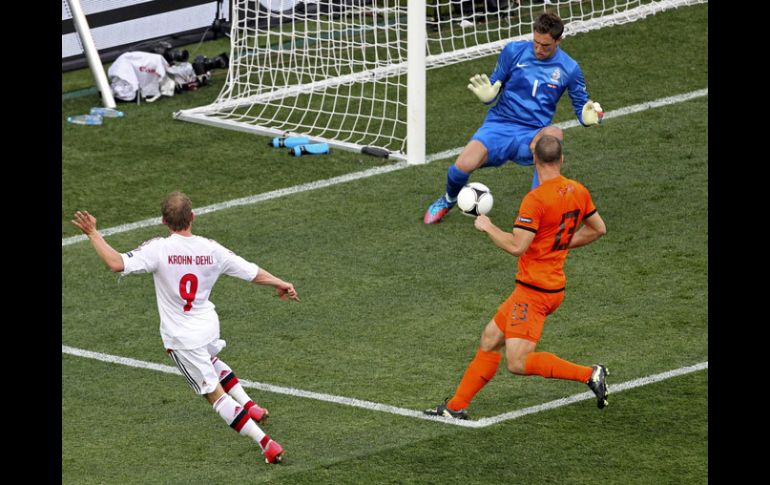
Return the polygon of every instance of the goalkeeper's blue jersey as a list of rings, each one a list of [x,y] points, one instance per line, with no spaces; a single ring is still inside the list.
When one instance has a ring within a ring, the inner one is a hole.
[[[583,74],[578,64],[559,47],[553,56],[545,60],[538,60],[534,53],[534,44],[530,41],[518,41],[507,44],[499,56],[496,67],[490,78],[492,85],[499,79],[502,85],[497,97],[497,102],[488,112],[485,121],[511,122],[532,127],[544,127],[550,125],[556,110],[557,104],[563,92],[567,89],[577,118],[582,123],[582,108],[589,98]]]

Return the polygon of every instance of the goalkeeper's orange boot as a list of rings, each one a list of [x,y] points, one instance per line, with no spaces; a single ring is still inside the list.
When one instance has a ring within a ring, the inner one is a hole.
[[[250,418],[259,424],[265,424],[269,416],[269,411],[265,408],[263,408],[256,404],[254,404],[248,411]]]
[[[265,462],[268,464],[278,464],[282,462],[283,454],[284,451],[281,445],[274,441],[268,436],[266,434],[262,441],[267,443],[264,446],[263,454],[265,457]]]
[[[429,206],[424,216],[424,224],[435,224],[441,221],[442,219],[447,213],[457,202],[451,202],[446,199],[445,195],[443,195]]]

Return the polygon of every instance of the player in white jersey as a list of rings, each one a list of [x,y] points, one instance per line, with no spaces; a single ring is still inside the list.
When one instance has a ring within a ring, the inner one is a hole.
[[[194,216],[190,199],[182,192],[172,192],[165,197],[161,206],[162,220],[172,233],[167,237],[151,239],[132,251],[121,254],[109,245],[96,228],[96,218],[86,211],[78,211],[71,222],[87,235],[97,253],[112,271],[125,275],[137,273],[153,273],[160,320],[160,333],[167,351],[195,392],[207,399],[217,413],[234,429],[241,434],[250,437],[259,444],[268,463],[280,463],[284,449],[262,431],[257,423],[263,423],[269,415],[267,410],[255,404],[244,390],[231,368],[216,356],[227,344],[220,338],[220,327],[215,305],[207,299],[220,274],[227,274],[256,284],[273,286],[282,300],[300,301],[293,284],[276,277],[264,269],[242,258],[215,241],[192,234],[191,228]]]

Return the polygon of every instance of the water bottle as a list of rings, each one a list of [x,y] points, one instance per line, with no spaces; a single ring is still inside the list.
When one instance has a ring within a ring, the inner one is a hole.
[[[90,111],[90,115],[99,115],[105,118],[120,118],[124,116],[124,113],[114,108],[97,107],[93,107]]]
[[[329,153],[329,145],[326,143],[317,143],[313,144],[300,145],[289,149],[289,153],[295,156],[310,155],[324,154]]]
[[[87,125],[101,125],[103,120],[102,116],[98,115],[93,115],[89,114],[87,115],[80,115],[67,117],[67,122],[72,124]]]
[[[292,148],[300,145],[309,144],[310,142],[309,138],[305,137],[275,137],[270,141],[268,145],[274,147],[281,147]]]

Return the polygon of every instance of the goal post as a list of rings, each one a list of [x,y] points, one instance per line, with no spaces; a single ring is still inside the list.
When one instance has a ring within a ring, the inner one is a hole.
[[[62,2],[63,10],[67,8],[71,14],[78,36],[80,42],[88,62],[89,67],[94,77],[95,82],[100,93],[104,107],[109,108],[115,108],[116,104],[102,64],[93,40],[89,26],[79,0],[67,0]]]
[[[426,159],[426,60],[426,52],[425,45],[427,40],[426,29],[426,15],[425,0],[408,0],[407,13],[408,20],[407,37],[408,41],[407,56],[407,149],[406,153],[407,163],[416,164],[424,163]]]
[[[426,93],[426,70],[497,54],[510,41],[531,39],[531,24],[544,11],[556,12],[565,21],[565,36],[630,22],[673,8],[707,2],[707,0],[564,0],[535,3],[512,0],[305,0],[233,0],[231,15],[231,46],[230,63],[225,84],[216,99],[210,104],[173,113],[176,119],[269,136],[302,135],[338,148],[360,152],[368,147],[415,165],[426,161],[426,102],[430,102],[430,93]]]

